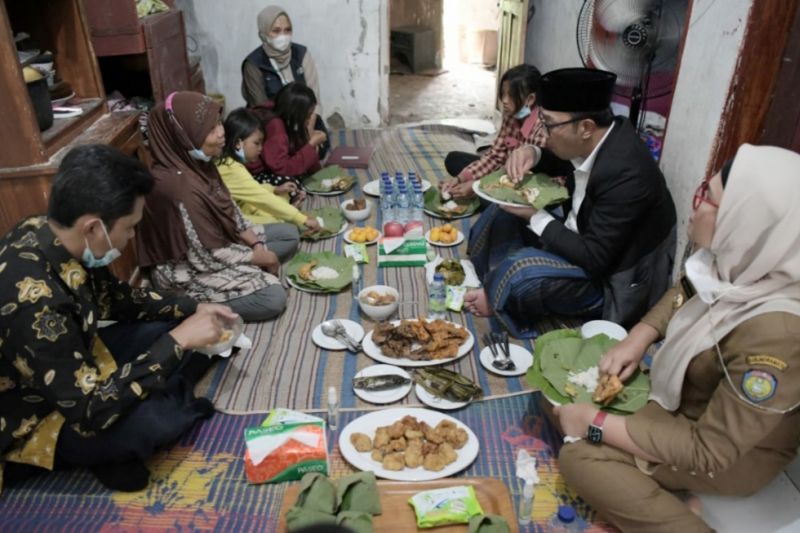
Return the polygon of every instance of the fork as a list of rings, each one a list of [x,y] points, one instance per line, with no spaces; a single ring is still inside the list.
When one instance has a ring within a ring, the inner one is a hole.
[[[353,338],[348,332],[344,325],[340,320],[336,319],[333,322],[336,329],[338,333],[346,338],[347,342],[354,351],[360,351],[361,347],[361,342]]]
[[[507,333],[501,334],[491,334],[492,339],[498,344],[499,349],[503,356],[500,360],[493,362],[493,366],[501,370],[512,371],[516,369],[516,365],[510,357],[510,348]]]

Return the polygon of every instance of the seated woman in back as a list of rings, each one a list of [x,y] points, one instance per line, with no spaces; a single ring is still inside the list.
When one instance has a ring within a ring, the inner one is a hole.
[[[555,408],[559,423],[565,435],[588,438],[560,448],[559,467],[568,484],[600,514],[624,532],[711,532],[711,528],[701,519],[698,499],[683,500],[674,492],[687,491],[742,497],[758,491],[780,474],[796,456],[800,434],[800,234],[795,228],[800,217],[800,155],[777,147],[742,145],[731,163],[697,187],[688,234],[699,250],[686,261],[686,275],[598,364],[599,373],[625,380],[637,370],[647,348],[662,337],[665,341],[652,359],[650,402],[637,412],[626,417],[599,412],[594,404],[576,403]]]
[[[293,27],[288,15],[280,6],[268,6],[261,11],[257,18],[258,35],[263,44],[251,52],[242,63],[242,94],[249,108],[262,105],[269,101],[274,102],[280,89],[291,82],[301,82],[313,91],[317,102],[314,113],[314,128],[327,134],[327,129],[322,118],[320,91],[316,67],[309,51],[305,46],[292,42]],[[327,140],[322,143],[320,151],[321,158],[327,153],[329,146]]]
[[[289,194],[297,192],[297,187],[292,181],[276,186],[267,183],[259,184],[245,166],[246,163],[256,160],[262,152],[264,136],[262,123],[252,111],[241,107],[230,113],[224,124],[226,138],[222,156],[216,163],[220,175],[232,197],[247,219],[256,224],[262,224],[269,248],[275,250],[278,240],[284,241],[288,247],[291,242],[296,250],[299,236],[298,227],[304,227],[315,230],[320,228],[316,218],[306,215],[290,203]]]
[[[265,139],[260,156],[247,166],[258,182],[279,186],[288,181],[293,182],[302,192],[301,178],[321,169],[319,148],[326,138],[324,133],[314,129],[314,108],[316,101],[313,91],[304,85],[296,82],[287,85],[279,91],[273,107],[269,103],[254,110],[265,123]]]
[[[155,187],[146,198],[144,212],[136,237],[137,254],[140,267],[147,270],[151,281],[157,288],[180,291],[201,302],[226,303],[246,321],[259,321],[274,318],[282,312],[286,303],[286,293],[276,276],[283,257],[279,257],[252,223],[248,222],[233,201],[211,159],[221,155],[225,140],[221,117],[221,107],[208,97],[194,92],[175,92],[151,111],[149,122],[150,146],[153,158],[152,174],[155,178]]]
[[[454,198],[470,198],[475,194],[472,188],[473,182],[503,167],[512,151],[520,146],[528,144],[543,145],[545,140],[538,126],[538,108],[536,104],[536,93],[539,86],[540,72],[535,66],[523,64],[513,67],[504,73],[500,81],[500,101],[503,117],[501,126],[493,145],[481,155],[456,151],[448,153],[445,159],[445,168],[453,178],[443,182],[441,186],[442,193],[448,193]]]

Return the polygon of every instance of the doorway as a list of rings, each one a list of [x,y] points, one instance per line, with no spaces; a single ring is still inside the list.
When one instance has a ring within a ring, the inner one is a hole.
[[[500,11],[497,0],[391,0],[389,16],[390,30],[389,125],[437,121],[444,119],[478,119],[492,122],[495,117],[497,48]]]

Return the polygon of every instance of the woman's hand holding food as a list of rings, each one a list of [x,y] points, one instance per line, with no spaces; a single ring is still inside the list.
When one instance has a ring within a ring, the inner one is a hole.
[[[627,337],[605,353],[598,365],[600,375],[617,375],[623,383],[633,374],[638,367],[648,347],[660,337],[659,332],[652,327],[644,323],[639,323],[632,329]]]
[[[320,230],[321,226],[319,222],[316,218],[311,216],[307,216],[304,225],[311,230],[316,231]]]

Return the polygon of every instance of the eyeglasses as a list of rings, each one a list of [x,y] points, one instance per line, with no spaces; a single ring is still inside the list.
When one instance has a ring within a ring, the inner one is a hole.
[[[586,118],[582,116],[572,118],[572,119],[560,122],[548,124],[542,115],[538,113],[538,119],[539,123],[538,128],[542,129],[547,136],[550,136],[552,129],[565,125],[577,122]]]
[[[715,208],[719,208],[719,205],[708,198],[710,187],[710,178],[708,178],[703,180],[696,190],[694,194],[693,201],[693,209],[697,209],[703,202],[707,203]]]

